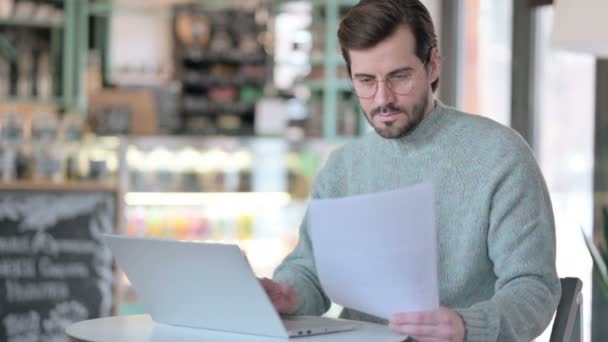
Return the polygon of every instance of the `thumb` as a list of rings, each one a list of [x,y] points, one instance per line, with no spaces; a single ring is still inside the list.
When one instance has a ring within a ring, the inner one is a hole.
[[[278,284],[276,284],[273,280],[266,277],[262,277],[264,278],[259,278],[259,280],[265,290],[270,291],[268,290],[272,290],[276,288]]]

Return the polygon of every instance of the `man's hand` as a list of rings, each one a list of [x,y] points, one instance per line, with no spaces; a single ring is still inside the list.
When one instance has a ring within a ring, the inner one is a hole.
[[[463,319],[459,314],[452,310],[442,307],[431,311],[405,313],[399,313],[392,316],[389,322],[389,326],[392,330],[401,334],[408,335],[417,341],[435,341],[458,342],[464,341],[465,335],[465,328]]]
[[[270,279],[266,278],[261,278],[259,280],[265,290],[276,310],[281,314],[289,314],[293,313],[296,309],[299,301],[297,294],[294,289],[285,283],[277,283]]]

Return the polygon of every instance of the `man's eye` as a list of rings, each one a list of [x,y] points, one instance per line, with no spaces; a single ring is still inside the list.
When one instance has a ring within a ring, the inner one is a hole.
[[[361,78],[357,80],[359,81],[358,82],[364,85],[369,85],[373,84],[374,80],[375,79],[369,78]]]
[[[411,78],[413,76],[410,74],[399,74],[391,76],[391,79],[393,79],[398,81],[407,80]]]

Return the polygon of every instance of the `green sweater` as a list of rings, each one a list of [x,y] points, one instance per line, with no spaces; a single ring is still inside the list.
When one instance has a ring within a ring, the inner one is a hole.
[[[333,198],[392,190],[427,181],[433,183],[439,258],[438,262],[440,305],[456,310],[464,318],[468,341],[531,341],[548,326],[559,301],[561,290],[555,266],[555,226],[549,195],[542,175],[530,149],[521,137],[512,130],[483,117],[468,114],[446,107],[437,101],[436,109],[413,131],[400,139],[384,139],[373,132],[334,151],[314,182],[312,198]],[[321,288],[315,269],[306,217],[301,227],[298,245],[275,271],[274,280],[290,283],[301,299],[296,314],[320,315],[327,311],[331,303]],[[341,316],[345,318],[381,323],[385,320],[346,308]]]

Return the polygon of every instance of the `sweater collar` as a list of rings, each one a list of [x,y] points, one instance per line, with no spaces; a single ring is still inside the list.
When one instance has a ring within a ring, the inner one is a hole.
[[[441,120],[447,108],[441,101],[435,99],[435,107],[414,129],[406,135],[402,137],[394,139],[386,139],[382,138],[378,135],[380,139],[387,141],[393,145],[397,146],[412,145],[410,144],[422,143],[428,138],[437,132],[440,126]]]

